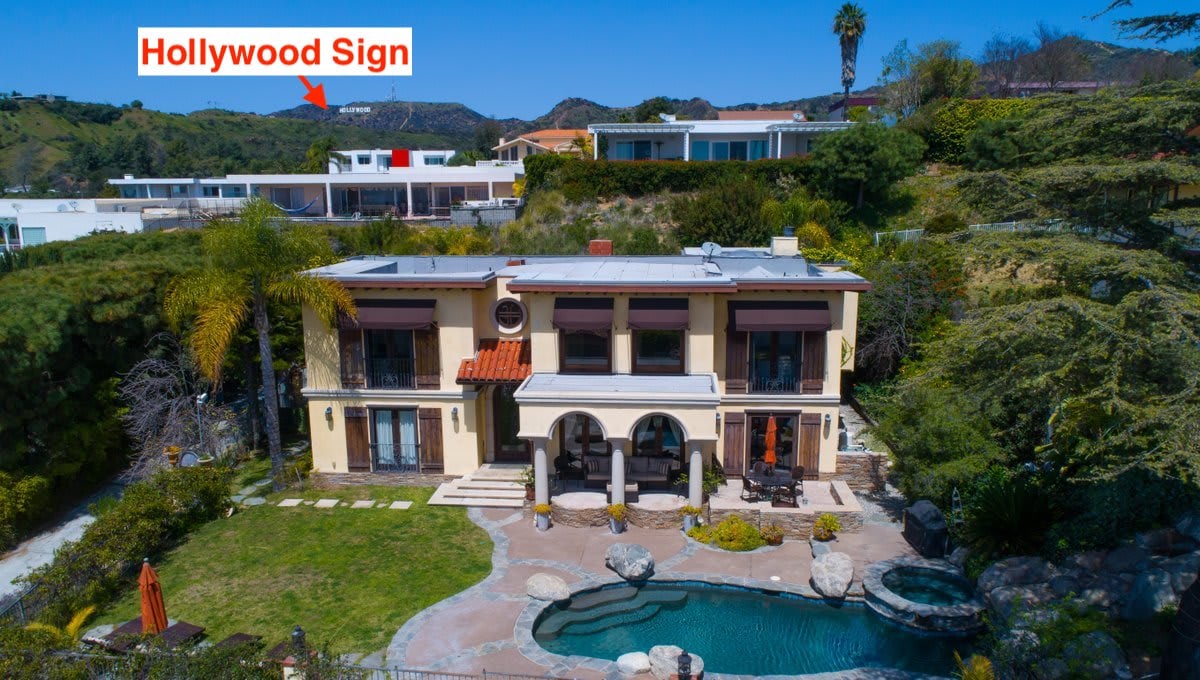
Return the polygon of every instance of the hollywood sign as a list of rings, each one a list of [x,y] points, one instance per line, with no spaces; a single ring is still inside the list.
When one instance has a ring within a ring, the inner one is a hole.
[[[371,107],[367,106],[360,106],[356,107],[352,106],[339,107],[339,114],[365,114],[371,112]]]

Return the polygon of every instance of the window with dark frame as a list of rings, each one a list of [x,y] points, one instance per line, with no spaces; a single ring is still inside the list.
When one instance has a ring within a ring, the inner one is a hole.
[[[633,356],[632,373],[679,374],[684,373],[684,332],[677,330],[632,330]]]
[[[590,331],[560,330],[561,361],[560,366],[560,373],[612,373],[611,338],[610,333],[603,331]]]

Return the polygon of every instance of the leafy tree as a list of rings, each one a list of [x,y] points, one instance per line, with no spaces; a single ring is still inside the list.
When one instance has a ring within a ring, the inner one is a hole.
[[[811,157],[817,180],[835,198],[851,202],[858,208],[862,208],[865,202],[881,200],[895,182],[916,172],[925,146],[918,137],[906,131],[891,129],[879,124],[858,124],[846,130],[826,135],[818,143]]]
[[[634,110],[633,115],[634,122],[659,122],[659,113],[668,114],[673,113],[674,109],[670,101],[666,97],[658,96],[644,101],[637,106]]]
[[[487,119],[477,126],[474,132],[472,150],[479,154],[479,160],[491,159],[493,147],[499,143],[499,139],[504,136],[504,129],[497,120]]]
[[[853,85],[856,78],[856,64],[858,48],[866,28],[866,14],[859,5],[852,3],[845,3],[839,9],[834,18],[832,31],[839,39],[841,51],[841,82],[844,88],[843,111],[848,111],[848,101],[850,89]]]
[[[926,103],[955,98],[964,98],[972,94],[979,75],[979,69],[972,61],[961,54],[961,48],[958,42],[947,40],[936,40],[919,46],[915,67],[920,87],[920,102]]]
[[[207,228],[203,235],[204,270],[172,280],[164,304],[167,316],[178,329],[185,320],[192,320],[191,346],[201,372],[213,382],[219,380],[226,355],[239,329],[249,320],[257,333],[263,385],[269,396],[265,401],[266,430],[275,488],[281,488],[283,464],[277,399],[274,395],[275,380],[268,311],[269,304],[306,304],[327,324],[333,324],[339,314],[355,315],[354,301],[342,285],[331,279],[305,275],[302,270],[335,260],[327,241],[315,230],[301,226],[284,226],[279,210],[259,197],[246,202],[236,221],[221,221]]]
[[[676,239],[683,246],[697,246],[706,241],[711,241],[730,246],[756,246],[765,243],[772,231],[762,219],[762,206],[769,196],[761,184],[748,180],[742,180],[724,183],[702,191],[694,197],[685,196],[674,199],[671,204],[671,215],[675,224]]]
[[[461,151],[454,154],[447,163],[448,166],[456,167],[459,166],[473,166],[476,161],[490,159],[490,153],[484,153],[474,149],[465,151]]]
[[[884,87],[885,106],[900,118],[905,118],[913,114],[921,104],[921,90],[916,68],[916,54],[909,49],[907,40],[901,40],[882,60],[882,69],[879,83]]]
[[[302,172],[312,174],[323,174],[329,172],[329,164],[335,160],[343,163],[349,161],[345,156],[335,151],[337,140],[331,136],[326,136],[317,139],[311,144],[305,154],[305,160],[302,166]]]
[[[130,106],[131,108],[139,110],[143,108],[143,101],[135,99],[131,101]]]

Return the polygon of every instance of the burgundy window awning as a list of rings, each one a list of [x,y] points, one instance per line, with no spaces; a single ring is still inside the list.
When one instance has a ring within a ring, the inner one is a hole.
[[[686,330],[689,324],[688,300],[684,298],[634,298],[629,300],[628,327],[635,330]]]
[[[832,327],[831,317],[827,302],[798,302],[759,303],[735,306],[733,310],[734,330],[747,332],[766,331],[801,332],[806,331],[829,331]]]
[[[379,330],[421,330],[434,328],[435,300],[356,300],[358,315],[357,322],[343,316],[340,323],[343,328],[357,328]]]
[[[555,302],[552,324],[557,329],[572,331],[607,331],[611,329],[613,321],[613,300],[609,298],[558,298]]]

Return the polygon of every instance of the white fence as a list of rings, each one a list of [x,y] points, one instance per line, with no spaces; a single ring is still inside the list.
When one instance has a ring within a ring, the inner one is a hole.
[[[992,233],[997,232],[1030,232],[1034,231],[1056,233],[1067,230],[1067,223],[1061,219],[1051,219],[1049,220],[1028,220],[994,223],[972,224],[967,227],[968,232]],[[878,246],[884,241],[911,242],[920,240],[924,233],[925,229],[912,229],[908,230],[874,232],[874,245]]]

